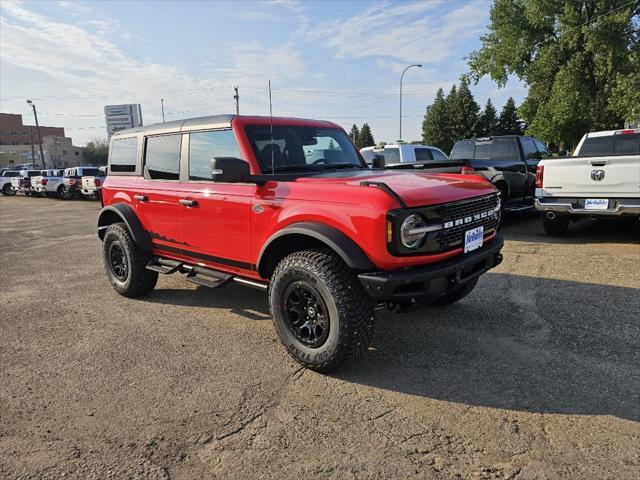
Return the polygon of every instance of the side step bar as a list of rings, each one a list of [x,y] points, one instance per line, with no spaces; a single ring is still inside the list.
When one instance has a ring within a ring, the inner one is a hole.
[[[177,272],[186,273],[186,280],[195,284],[211,288],[218,288],[223,286],[232,281],[244,285],[259,289],[264,291],[268,289],[268,284],[262,282],[235,276],[219,271],[196,265],[191,265],[183,262],[157,257],[153,257],[146,266],[147,269],[163,274],[171,274]]]

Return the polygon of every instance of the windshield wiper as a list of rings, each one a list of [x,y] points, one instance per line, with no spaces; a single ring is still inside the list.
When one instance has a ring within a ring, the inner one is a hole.
[[[324,165],[324,169],[334,169],[353,168],[357,168],[361,169],[366,167],[359,164],[347,163],[337,163],[335,164],[328,164]]]
[[[295,171],[321,171],[322,169],[315,166],[309,165],[285,165],[274,168],[276,173],[280,172]],[[270,173],[270,169],[264,170],[268,173]]]

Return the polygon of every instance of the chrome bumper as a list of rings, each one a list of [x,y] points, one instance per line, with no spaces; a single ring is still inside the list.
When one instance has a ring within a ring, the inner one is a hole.
[[[605,210],[600,210],[586,209],[580,206],[584,204],[584,199],[576,199],[562,198],[554,199],[549,197],[545,198],[536,198],[534,204],[535,208],[539,211],[581,215],[604,215],[615,216],[640,214],[640,199],[617,199],[613,198],[609,199],[609,207],[613,204],[613,208],[609,208]]]

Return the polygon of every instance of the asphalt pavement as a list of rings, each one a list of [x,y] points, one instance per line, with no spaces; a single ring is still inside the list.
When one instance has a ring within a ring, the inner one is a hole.
[[[481,278],[474,292],[458,304],[443,308],[428,307],[409,314],[378,313],[377,332],[369,352],[353,367],[328,376],[301,369],[283,350],[272,326],[265,293],[235,285],[217,291],[195,286],[177,275],[161,277],[153,293],[137,301],[120,297],[112,290],[104,274],[95,224],[100,203],[17,197],[0,197],[0,478],[131,478],[168,479],[327,478],[640,479],[640,222],[579,222],[560,238],[546,236],[536,214],[513,215],[505,220],[504,263]]]

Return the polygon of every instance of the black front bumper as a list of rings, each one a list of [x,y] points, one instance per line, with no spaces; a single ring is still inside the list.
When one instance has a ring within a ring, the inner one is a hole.
[[[414,267],[404,270],[371,272],[359,274],[359,278],[367,293],[376,301],[385,302],[412,303],[435,300],[450,291],[475,278],[501,263],[502,257],[500,251],[504,243],[502,234],[498,234],[481,248],[471,253],[465,254],[440,262],[423,266]]]

